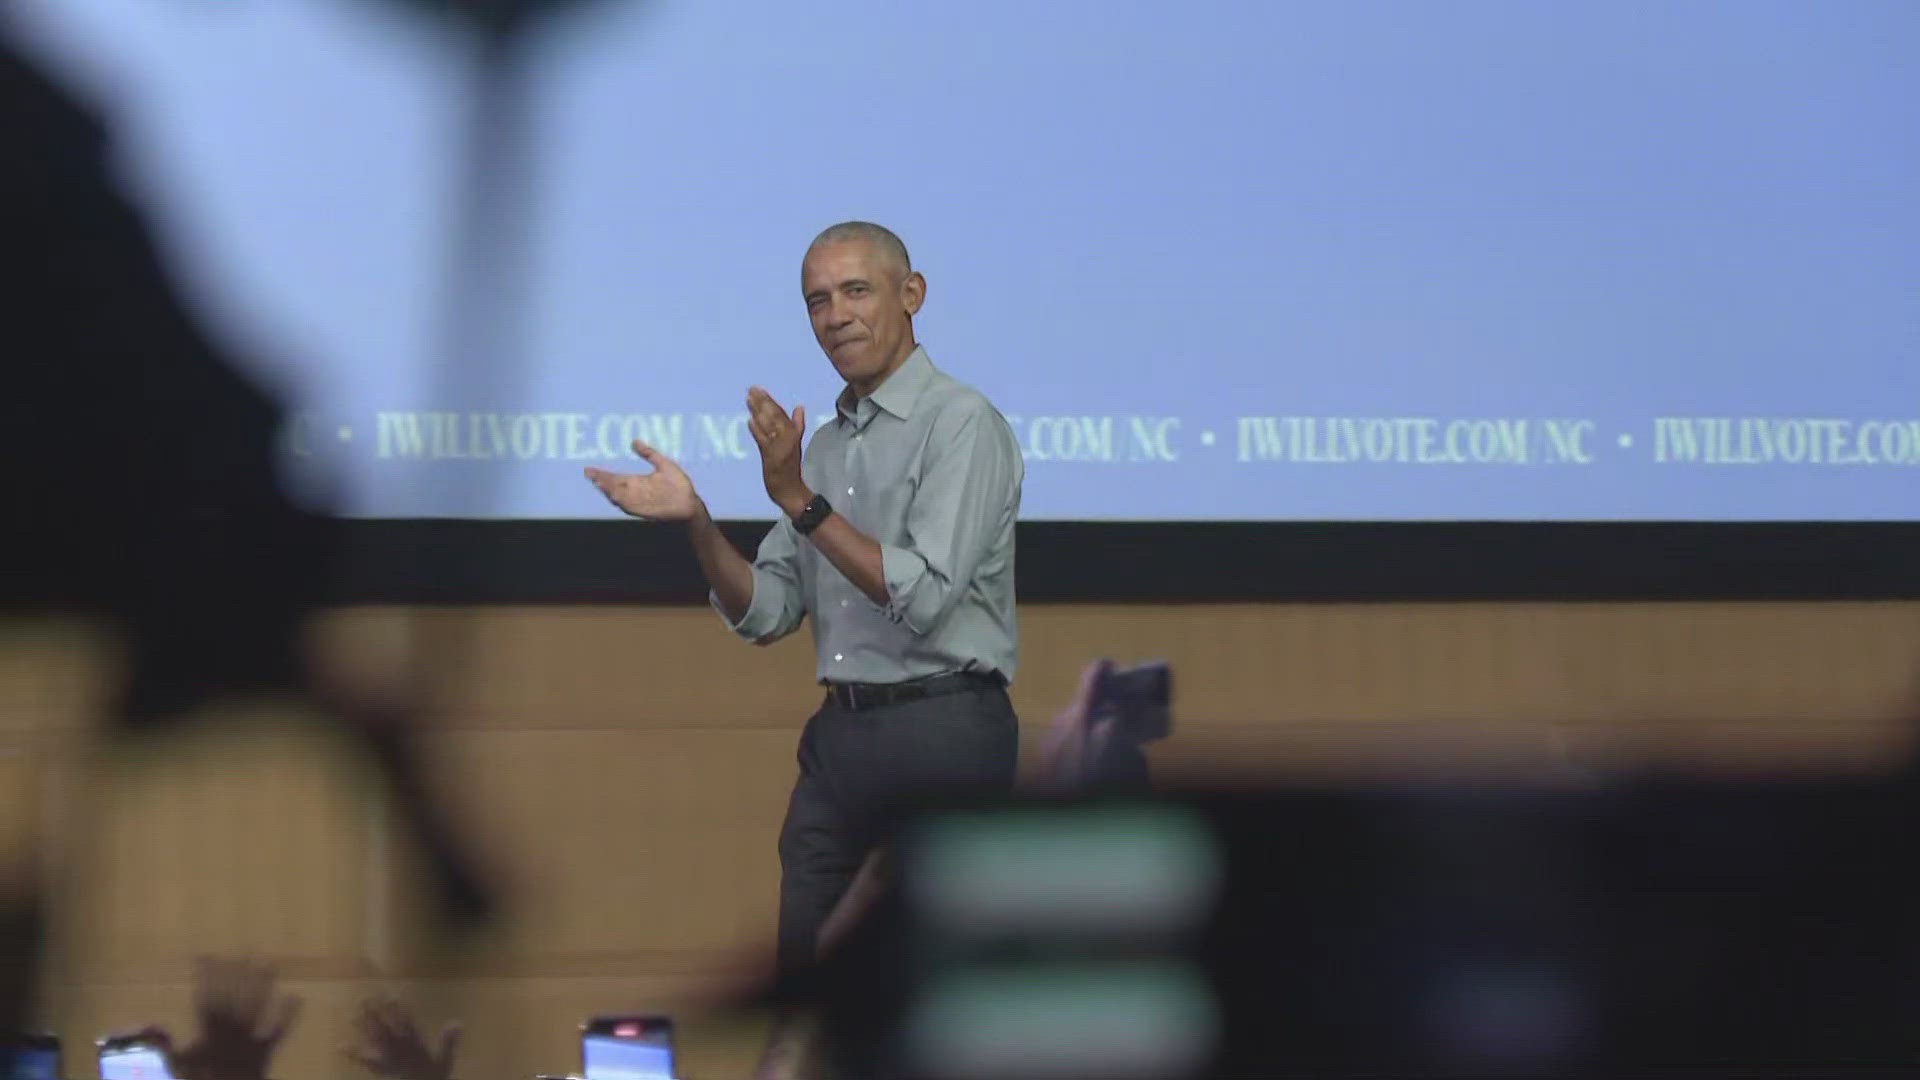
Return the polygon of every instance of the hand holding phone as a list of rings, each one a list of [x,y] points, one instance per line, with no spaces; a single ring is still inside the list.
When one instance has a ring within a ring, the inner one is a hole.
[[[1147,764],[1142,748],[1146,742],[1167,737],[1171,731],[1171,671],[1164,661],[1149,662],[1122,669],[1103,658],[1084,667],[1080,685],[1073,699],[1056,715],[1042,743],[1041,789],[1076,793],[1095,792],[1113,793],[1145,790],[1149,781]]]
[[[0,1074],[6,1080],[62,1080],[62,1064],[61,1043],[56,1035],[34,1033],[0,1037],[6,1047],[5,1063]]]
[[[132,1034],[107,1037],[98,1042],[101,1080],[175,1080],[176,1074],[196,1080],[260,1080],[269,1076],[272,1057],[300,1012],[300,998],[275,992],[275,973],[271,966],[246,960],[203,958],[197,963],[195,992],[198,1029],[193,1043],[177,1049],[168,1031],[154,1025]]]
[[[674,1080],[673,1021],[665,1015],[597,1016],[582,1025],[582,1071],[586,1080]]]
[[[98,1064],[101,1080],[175,1080],[168,1066],[168,1045],[164,1036],[152,1029],[135,1033],[107,1037],[98,1041]]]
[[[1167,737],[1171,731],[1171,667],[1164,661],[1152,661],[1121,669],[1106,667],[1096,685],[1090,711],[1092,720],[1097,721],[1109,716],[1114,720],[1116,741],[1132,746]]]

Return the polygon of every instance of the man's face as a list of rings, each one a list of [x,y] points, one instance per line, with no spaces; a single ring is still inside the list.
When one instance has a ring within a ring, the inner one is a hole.
[[[918,273],[908,274],[877,245],[863,239],[824,242],[809,250],[803,264],[803,291],[815,337],[841,377],[861,392],[869,392],[910,352],[913,339],[911,321],[924,296],[924,282]]]

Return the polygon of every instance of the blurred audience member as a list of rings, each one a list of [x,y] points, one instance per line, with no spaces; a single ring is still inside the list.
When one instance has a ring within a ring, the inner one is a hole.
[[[275,993],[275,970],[269,965],[245,960],[204,958],[197,964],[195,1009],[199,1031],[192,1045],[177,1050],[171,1036],[163,1027],[151,1026],[140,1033],[160,1045],[166,1054],[171,1075],[182,1080],[269,1080],[272,1057],[300,1014],[301,998]]]
[[[124,673],[110,691],[112,721],[123,734],[166,730],[235,693],[294,693],[312,701],[377,770],[427,860],[445,912],[467,919],[487,912],[488,892],[454,817],[433,800],[413,726],[422,692],[410,678],[390,683],[328,666],[311,648],[310,618],[341,557],[340,537],[328,519],[293,502],[281,484],[279,446],[286,411],[236,361],[180,294],[144,214],[115,175],[113,138],[105,122],[5,38],[0,21],[0,129],[10,151],[0,175],[0,308],[9,363],[7,392],[0,395],[0,477],[8,496],[9,558],[0,564],[0,619],[91,616],[124,645]],[[0,882],[0,1030],[32,1013],[28,998],[40,946],[41,884],[32,874]]]
[[[458,1022],[450,1022],[441,1029],[434,1049],[427,1045],[409,1008],[396,1000],[380,998],[364,1001],[353,1023],[357,1042],[344,1048],[345,1055],[376,1076],[396,1080],[451,1080],[462,1030]]]

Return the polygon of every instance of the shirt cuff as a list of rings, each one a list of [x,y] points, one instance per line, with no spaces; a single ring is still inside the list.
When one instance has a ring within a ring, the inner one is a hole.
[[[885,612],[892,621],[905,624],[917,633],[920,629],[911,618],[911,609],[915,593],[929,570],[924,557],[908,549],[881,544],[883,579],[889,597]]]
[[[737,621],[731,619],[722,605],[716,592],[709,590],[709,603],[729,629],[746,640],[756,642],[772,634],[776,628],[780,606],[774,595],[780,584],[764,575],[756,568],[754,572],[754,590],[749,606]]]

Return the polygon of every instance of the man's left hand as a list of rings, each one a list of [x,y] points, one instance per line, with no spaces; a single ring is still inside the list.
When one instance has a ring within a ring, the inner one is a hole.
[[[796,406],[791,415],[763,389],[756,386],[748,391],[749,428],[760,452],[766,490],[771,500],[790,516],[798,514],[812,496],[801,477],[801,446],[805,436],[805,406]]]

